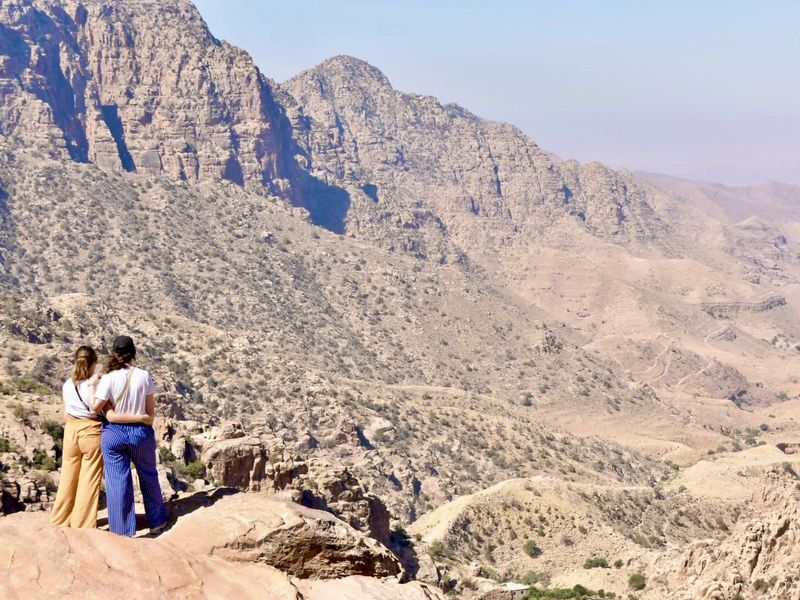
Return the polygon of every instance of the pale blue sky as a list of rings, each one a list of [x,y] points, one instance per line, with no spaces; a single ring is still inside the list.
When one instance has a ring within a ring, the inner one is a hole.
[[[544,148],[564,157],[736,184],[755,183],[770,179],[800,183],[800,0],[497,0],[493,1],[459,0],[195,0],[214,34],[249,51],[265,74],[279,82],[336,54],[349,54],[367,61],[384,71],[396,89],[431,95],[461,104],[482,117],[514,123]]]

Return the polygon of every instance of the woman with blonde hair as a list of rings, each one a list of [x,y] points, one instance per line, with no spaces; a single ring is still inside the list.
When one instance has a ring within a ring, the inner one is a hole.
[[[95,528],[97,523],[98,500],[103,471],[103,464],[101,448],[101,420],[90,405],[90,393],[89,384],[98,361],[96,352],[89,346],[83,345],[75,352],[71,377],[66,380],[62,389],[66,420],[64,431],[61,474],[56,498],[51,514],[51,524],[80,528]]]

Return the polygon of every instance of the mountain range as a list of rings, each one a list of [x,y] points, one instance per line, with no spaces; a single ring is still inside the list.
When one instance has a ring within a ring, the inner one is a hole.
[[[354,57],[336,56],[280,84],[267,78],[246,52],[216,38],[189,0],[0,0],[0,335],[4,349],[0,410],[0,454],[4,513],[49,507],[59,450],[50,425],[59,418],[60,400],[53,395],[68,371],[70,351],[84,341],[105,350],[117,332],[130,332],[159,383],[161,466],[166,492],[177,498],[222,486],[254,493],[280,493],[309,508],[328,511],[395,552],[406,575],[465,597],[478,597],[503,580],[536,580],[540,586],[585,586],[627,595],[629,576],[653,573],[640,598],[709,591],[677,574],[675,550],[701,539],[727,539],[764,471],[768,482],[794,474],[800,359],[800,208],[800,188],[786,184],[734,187],[561,160],[512,125],[487,121],[454,104],[396,90],[380,70]],[[764,594],[795,590],[798,575],[769,568],[776,581]],[[749,597],[758,573],[741,577],[723,592]],[[600,557],[622,561],[618,569],[583,569],[584,561]]]

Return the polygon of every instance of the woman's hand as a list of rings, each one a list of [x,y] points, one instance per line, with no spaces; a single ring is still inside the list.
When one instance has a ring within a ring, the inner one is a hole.
[[[105,413],[106,418],[110,423],[121,424],[143,424],[152,425],[154,418],[148,414],[140,415],[121,414],[109,408]]]

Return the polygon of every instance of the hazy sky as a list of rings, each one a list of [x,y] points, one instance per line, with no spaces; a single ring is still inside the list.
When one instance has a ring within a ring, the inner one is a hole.
[[[544,148],[563,157],[735,184],[782,180],[800,184],[800,0],[302,0],[195,0],[214,34],[249,51],[265,74],[279,82],[336,54],[349,54],[367,61],[384,71],[396,89],[433,95],[444,101],[455,101],[482,117],[515,123]]]

